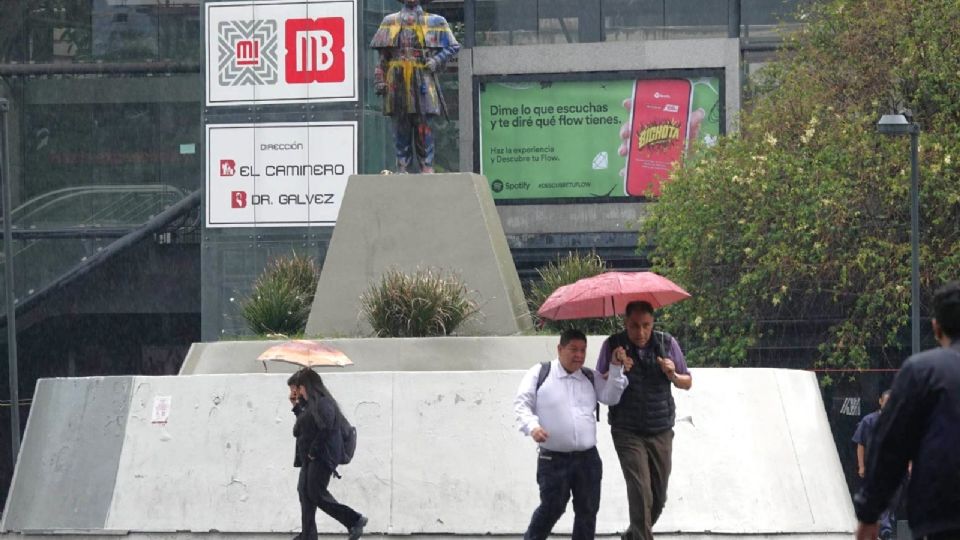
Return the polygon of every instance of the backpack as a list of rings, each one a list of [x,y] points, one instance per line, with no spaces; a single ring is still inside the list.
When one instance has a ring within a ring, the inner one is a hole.
[[[340,451],[338,456],[332,456],[337,465],[345,465],[350,463],[354,455],[357,442],[357,429],[353,427],[341,412],[338,416],[338,431],[341,437]]]
[[[539,367],[541,367],[536,384],[535,392],[537,392],[546,379],[551,369],[552,362],[541,362]],[[594,384],[594,372],[591,370],[582,366],[581,371],[593,386]],[[596,417],[598,421],[600,420],[599,401],[596,406]]]

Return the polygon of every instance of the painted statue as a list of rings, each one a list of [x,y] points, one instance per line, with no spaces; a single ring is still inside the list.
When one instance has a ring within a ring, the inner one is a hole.
[[[415,150],[420,173],[434,173],[434,140],[429,122],[432,117],[442,114],[446,117],[447,111],[437,76],[447,61],[457,54],[460,46],[443,16],[426,13],[421,6],[430,0],[397,0],[403,3],[401,11],[385,16],[371,42],[371,47],[378,51],[380,59],[374,75],[375,91],[384,97],[384,115],[392,117],[397,161],[397,172],[404,173],[410,169]]]

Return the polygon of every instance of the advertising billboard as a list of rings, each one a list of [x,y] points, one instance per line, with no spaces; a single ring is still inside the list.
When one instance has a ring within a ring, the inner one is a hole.
[[[206,35],[206,102],[208,106],[227,105],[354,101],[358,100],[356,13],[355,0],[248,1],[242,2],[209,2],[205,3]]]
[[[301,123],[222,124],[206,126],[207,157],[206,224],[207,228],[250,227],[331,226],[335,224],[348,178],[357,171],[357,122],[310,122]]]
[[[721,131],[721,99],[720,77],[673,77],[618,80],[577,81],[481,82],[478,107],[480,172],[488,178],[495,199],[619,198],[658,195],[661,182],[668,178],[671,168],[697,144],[713,145]]]

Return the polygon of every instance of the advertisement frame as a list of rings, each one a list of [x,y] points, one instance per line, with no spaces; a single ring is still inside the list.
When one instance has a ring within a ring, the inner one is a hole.
[[[719,113],[719,129],[721,136],[727,135],[726,87],[725,68],[684,68],[680,69],[575,72],[567,73],[537,73],[494,75],[474,75],[471,82],[474,99],[472,104],[473,126],[473,146],[472,150],[474,167],[473,173],[481,174],[481,135],[480,110],[483,84],[492,83],[510,83],[533,82],[542,83],[640,80],[676,78],[716,77],[719,82],[719,101],[721,105]],[[622,196],[620,197],[554,197],[538,198],[494,199],[495,205],[565,204],[645,202],[651,199],[644,196]]]

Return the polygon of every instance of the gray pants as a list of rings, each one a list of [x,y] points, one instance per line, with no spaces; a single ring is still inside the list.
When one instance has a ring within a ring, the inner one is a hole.
[[[630,519],[630,526],[622,536],[623,540],[653,540],[652,528],[661,514],[666,502],[668,482],[671,471],[672,442],[674,434],[672,429],[655,435],[645,436],[614,428],[611,433],[626,484]]]

